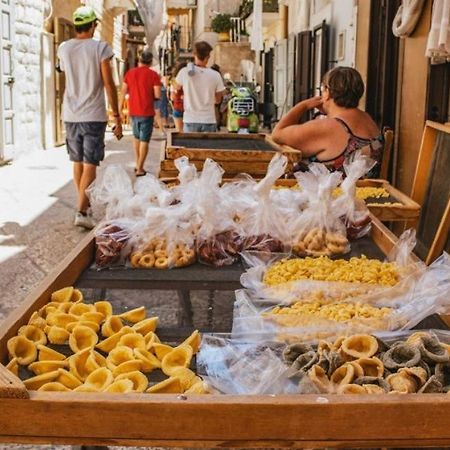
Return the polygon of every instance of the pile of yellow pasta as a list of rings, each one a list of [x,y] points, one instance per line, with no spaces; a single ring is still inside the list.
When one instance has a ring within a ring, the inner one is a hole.
[[[293,281],[306,280],[308,279],[322,281],[364,283],[385,286],[393,286],[399,281],[399,272],[396,264],[383,262],[375,259],[369,259],[363,255],[360,257],[353,257],[348,260],[341,259],[333,260],[326,256],[315,258],[308,257],[300,259],[287,259],[279,261],[268,268],[263,278],[264,283],[269,286],[273,286]]]
[[[389,192],[385,188],[381,187],[372,187],[366,186],[368,187],[356,187],[356,198],[361,200],[365,200],[369,198],[377,198],[377,199],[389,197]],[[339,187],[333,191],[333,197],[339,197],[342,193],[342,189]]]
[[[356,198],[361,200],[365,200],[369,198],[374,198],[378,199],[383,198],[389,198],[389,192],[383,187],[372,187],[368,186],[366,187],[356,187]],[[283,189],[302,190],[298,184],[291,187],[287,186],[274,186],[274,189]],[[342,188],[338,187],[333,190],[333,197],[336,198],[342,195]]]
[[[345,322],[353,319],[364,318],[384,318],[392,312],[392,309],[387,307],[374,307],[369,304],[356,302],[356,303],[347,302],[331,303],[326,303],[319,301],[309,302],[299,301],[288,307],[284,307],[278,306],[274,308],[269,312],[264,314],[271,315],[292,315],[296,316],[301,315],[313,316],[327,319],[339,322]]]
[[[200,333],[196,331],[178,346],[174,347],[161,343],[155,332],[159,317],[146,318],[146,307],[140,307],[117,315],[113,314],[112,305],[107,301],[101,301],[90,304],[84,303],[82,293],[70,286],[55,292],[51,295],[51,302],[32,314],[28,324],[19,328],[18,335],[8,340],[7,345],[10,359],[7,368],[19,377],[19,366],[25,366],[36,375],[23,381],[28,390],[51,391],[71,391],[125,393],[134,392],[163,393],[187,393],[202,394],[208,392],[207,386],[189,367],[193,355],[198,351],[201,339]],[[150,386],[146,374],[159,368],[167,376],[165,380]],[[69,357],[52,348],[47,344],[68,345],[72,353]]]

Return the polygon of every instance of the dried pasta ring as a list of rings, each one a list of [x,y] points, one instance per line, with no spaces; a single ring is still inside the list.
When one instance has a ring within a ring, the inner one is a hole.
[[[132,266],[137,268],[138,266],[139,268],[139,261],[143,255],[139,252],[133,252],[130,257],[130,261]]]
[[[154,251],[155,258],[167,258],[167,251],[164,249],[159,249]]]
[[[139,266],[142,267],[146,268],[150,268],[154,267],[155,263],[155,258],[152,253],[148,253],[144,255],[139,259]]]
[[[158,269],[167,269],[169,265],[168,262],[168,258],[166,257],[158,257],[154,263],[154,266]]]

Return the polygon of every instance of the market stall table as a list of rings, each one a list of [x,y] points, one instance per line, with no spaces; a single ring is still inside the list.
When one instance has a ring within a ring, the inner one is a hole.
[[[332,395],[231,396],[226,395],[126,394],[27,391],[22,381],[0,364],[0,405],[0,441],[8,443],[98,445],[208,447],[406,447],[450,445],[450,395],[438,394],[356,396]],[[42,283],[4,323],[0,335],[0,362],[5,363],[7,356],[6,342],[27,322],[33,312],[48,303],[51,293],[63,287],[86,282],[89,274],[84,271],[91,266],[94,252],[93,236],[89,235],[78,246]],[[395,244],[396,238],[375,219],[371,237],[383,254],[387,254]],[[140,271],[143,283],[149,283],[147,271]],[[164,276],[159,274],[161,282],[165,282]]]

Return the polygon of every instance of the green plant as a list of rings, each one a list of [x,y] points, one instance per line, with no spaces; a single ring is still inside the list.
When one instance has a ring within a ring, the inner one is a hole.
[[[246,19],[253,11],[253,0],[243,0],[239,8],[239,15],[242,19]],[[263,0],[263,12],[278,12],[279,8],[278,0]]]
[[[239,34],[242,36],[249,36],[249,34],[246,30],[242,29]]]
[[[232,28],[231,15],[227,14],[219,14],[214,17],[214,18],[211,23],[211,27],[214,32],[218,33],[227,32]]]

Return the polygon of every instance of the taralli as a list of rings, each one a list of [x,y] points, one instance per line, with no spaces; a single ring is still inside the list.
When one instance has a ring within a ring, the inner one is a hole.
[[[318,228],[313,228],[305,234],[305,233],[300,234],[293,245],[293,252],[299,255],[303,255],[307,254],[315,256],[329,256],[333,254],[342,254],[347,252],[349,247],[347,237],[337,232],[327,232]]]
[[[148,253],[144,255],[139,259],[139,265],[140,267],[149,268],[153,268],[156,264],[155,257],[150,253]]]
[[[168,258],[166,257],[160,257],[158,258],[157,258],[154,264],[155,268],[160,269],[166,269],[169,267]]]
[[[130,261],[132,266],[137,268],[138,266],[139,268],[139,262],[143,255],[141,252],[135,252],[130,255]]]
[[[147,243],[138,251],[132,252],[130,256],[131,267],[148,269],[153,268],[162,269],[166,269],[170,267],[183,267],[194,263],[196,259],[196,254],[193,248],[184,243],[178,243],[172,246],[168,246],[165,239],[154,239]]]

